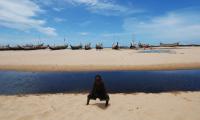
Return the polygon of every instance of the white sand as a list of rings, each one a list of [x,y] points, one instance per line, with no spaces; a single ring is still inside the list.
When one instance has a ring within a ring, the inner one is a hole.
[[[0,120],[200,120],[200,92],[183,92],[179,93],[171,93],[149,94],[142,93],[134,94],[111,94],[110,97],[111,99],[110,104],[106,109],[104,106],[104,102],[95,101],[91,101],[90,105],[86,107],[86,94],[62,94],[40,95],[14,96],[0,96]]]
[[[52,51],[47,49],[47,50],[23,51],[0,51],[0,69],[17,70],[39,70],[50,71],[54,70],[56,71],[69,70],[67,71],[76,70],[134,70],[141,69],[141,70],[145,69],[149,70],[153,69],[185,69],[200,68],[200,47],[186,47],[180,48],[175,49],[170,49],[172,52],[172,54],[168,53],[137,53],[143,50],[118,50],[120,51],[109,49],[105,49],[101,51],[97,51],[94,49],[86,51],[87,50],[73,50],[75,51],[69,49],[65,50]]]

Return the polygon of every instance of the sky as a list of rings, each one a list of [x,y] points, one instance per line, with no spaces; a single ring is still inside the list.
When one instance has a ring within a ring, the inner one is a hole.
[[[70,44],[89,43],[95,44],[98,43],[102,43],[106,46],[111,46],[113,43],[118,41],[121,45],[129,45],[131,41],[153,44],[158,44],[162,42],[166,43],[179,42],[183,44],[188,44],[192,43],[200,44],[200,0],[0,0],[0,44],[28,44],[32,43],[35,44],[43,42],[47,44],[63,44],[66,42]]]

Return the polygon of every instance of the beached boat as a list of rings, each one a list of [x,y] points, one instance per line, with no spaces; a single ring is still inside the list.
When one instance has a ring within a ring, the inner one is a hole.
[[[36,48],[39,49],[46,49],[50,46],[48,45],[37,45]]]
[[[101,43],[97,44],[96,45],[96,49],[100,49],[98,50],[103,49],[103,44]]]
[[[150,45],[150,47],[154,48],[159,47],[161,46],[159,45]]]
[[[75,50],[82,49],[82,45],[80,44],[81,45],[74,46],[70,45],[72,50]]]
[[[65,49],[69,46],[67,45],[60,45],[56,46],[49,46],[49,49],[54,50],[58,50]]]
[[[147,44],[138,43],[139,48],[145,48],[143,49],[147,48],[150,48],[150,46],[151,45]]]
[[[195,47],[199,47],[200,45],[200,44],[190,44]]]
[[[21,46],[23,50],[35,50],[37,48],[32,44],[28,44]]]
[[[130,43],[130,49],[136,49],[137,47],[137,45],[133,43]]]
[[[49,47],[47,46],[46,46],[43,44],[40,44],[36,45],[26,45],[22,46],[23,50],[32,50],[45,49]]]
[[[179,46],[179,45],[178,41],[177,43],[168,44],[160,43],[160,47],[174,47]]]
[[[25,50],[19,45],[15,45],[17,46],[9,46],[9,50]]]
[[[184,47],[199,47],[200,45],[200,44],[180,44],[177,46]]]
[[[0,46],[0,51],[9,50],[9,45],[4,45],[6,46]]]
[[[119,49],[120,49],[118,42],[117,42],[116,46],[115,44],[112,45],[112,49],[118,50]]]
[[[93,48],[91,48],[91,43],[87,44],[84,46],[85,50],[89,50]]]
[[[22,49],[25,50],[36,50],[36,48],[34,46],[30,47],[31,46],[27,47],[29,46],[22,46]]]

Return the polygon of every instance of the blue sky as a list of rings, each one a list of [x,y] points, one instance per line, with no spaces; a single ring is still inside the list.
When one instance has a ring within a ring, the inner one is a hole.
[[[20,44],[44,42],[48,44],[62,44],[65,37],[67,42],[73,44],[86,43],[90,42],[94,44],[102,41],[105,46],[109,46],[114,42],[119,41],[120,44],[127,45],[134,39],[136,42],[140,42],[154,44],[158,44],[162,42],[200,43],[200,0],[0,0],[0,44]]]

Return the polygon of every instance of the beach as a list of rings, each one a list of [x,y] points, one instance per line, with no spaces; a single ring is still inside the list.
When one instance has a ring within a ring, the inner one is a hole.
[[[200,120],[200,0],[106,0],[0,0],[0,120]]]
[[[86,120],[134,120],[200,120],[200,92],[198,91],[174,91],[166,92],[156,93],[152,92],[148,93],[139,92],[110,94],[110,104],[105,108],[105,101],[93,100],[90,101],[90,105],[86,105],[87,94],[83,93],[66,93],[44,94],[28,94],[0,95],[0,120],[77,120],[81,119]],[[71,49],[52,51],[48,49],[44,50],[24,51],[0,51],[0,69],[3,70],[30,71],[96,71],[100,70],[104,71],[129,70],[165,70],[188,69],[200,69],[200,47],[179,47],[177,48],[155,48],[152,50],[114,50],[107,48],[98,52],[94,49],[86,51],[87,50],[69,50]],[[162,53],[150,52],[154,50],[163,50],[168,51]]]
[[[145,53],[145,51],[151,51],[142,49],[138,50],[130,50],[132,49],[124,50],[113,50],[109,48],[104,49],[98,51],[94,49],[90,50],[73,50],[69,49],[61,50],[57,50],[53,51],[48,49],[44,50],[17,51],[0,51],[0,70],[10,70],[33,71],[98,71],[103,70],[101,71],[108,70],[165,70],[188,69],[200,69],[200,47],[178,47],[174,48],[153,48],[153,50],[164,50],[169,52],[163,53],[159,53],[155,52]]]
[[[200,118],[199,111],[200,113],[200,92],[172,92],[170,93],[148,93],[150,94],[143,93],[121,94],[110,94],[111,101],[108,107],[104,107],[105,104],[102,100],[101,102],[98,100],[90,102],[90,105],[86,106],[86,98],[87,94],[54,94],[32,95],[4,96],[0,96],[0,119],[3,120],[76,120],[80,119],[95,120],[141,120],[199,120]]]

